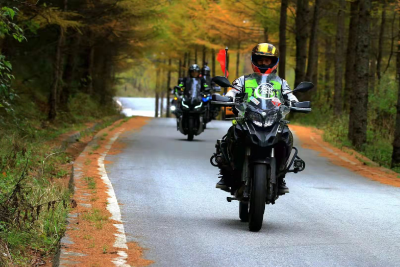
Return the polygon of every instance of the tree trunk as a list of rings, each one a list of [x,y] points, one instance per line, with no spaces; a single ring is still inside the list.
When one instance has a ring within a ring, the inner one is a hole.
[[[179,59],[178,66],[178,78],[183,77],[181,75],[182,67],[182,63],[181,59]]]
[[[188,75],[188,71],[190,67],[191,62],[190,57],[190,52],[188,52],[187,65],[186,74],[183,76]]]
[[[160,81],[159,77],[160,75],[159,73],[160,71],[157,65],[156,77],[155,94],[155,117],[157,118],[159,114],[159,93]]]
[[[377,73],[377,56],[376,49],[377,51],[376,42],[375,38],[371,38],[370,60],[370,65],[369,63],[370,68],[369,73],[369,87],[370,92],[374,92],[375,90],[375,81],[376,81],[375,77]],[[375,36],[374,33],[373,36]]]
[[[343,69],[344,47],[344,37],[345,29],[344,22],[345,24],[344,18],[345,19],[344,15],[346,10],[346,0],[339,0],[339,8],[337,18],[336,46],[335,59],[335,66],[334,89],[334,113],[337,117],[342,114],[343,103],[342,99],[343,79]]]
[[[76,67],[76,60],[78,55],[79,49],[79,44],[81,39],[79,35],[74,35],[77,34],[75,31],[71,41],[67,58],[66,63],[65,70],[63,76],[64,85],[61,92],[60,97],[60,108],[65,111],[69,112],[68,106],[68,102],[70,95],[71,91],[71,87],[73,80]]]
[[[187,69],[186,70],[186,65],[188,62],[188,54],[186,51],[184,55],[183,67],[182,72],[180,77],[184,77],[185,75],[185,73]]]
[[[161,90],[160,97],[160,117],[162,117],[164,112],[164,93],[166,92],[162,91]],[[161,88],[163,87],[162,85]]]
[[[239,73],[240,57],[240,42],[238,42],[238,49],[236,57],[236,77],[239,77]]]
[[[316,99],[317,96],[319,92],[318,85],[318,61],[319,56],[318,51],[319,44],[320,43],[316,42],[315,47],[315,51],[316,51],[314,60],[313,61],[314,66],[313,67],[314,70],[312,75],[311,80],[314,85],[313,93],[311,90],[307,92],[309,94],[306,94],[307,98],[306,100],[309,100]]]
[[[332,52],[332,41],[330,37],[327,37],[325,40],[325,74],[324,79],[325,87],[326,103],[331,103],[331,85],[330,87],[331,80],[331,76],[332,62],[331,58]]]
[[[267,43],[269,42],[269,38],[268,27],[264,27],[263,29],[264,37],[264,42]]]
[[[203,67],[206,63],[206,48],[207,47],[203,46],[202,57],[202,65]]]
[[[394,33],[395,21],[397,12],[394,12],[392,21],[391,25],[392,24],[391,30],[392,34],[391,39],[390,52],[387,64],[385,70],[383,74],[385,74],[390,65],[391,59],[393,55],[394,47],[394,42],[395,38]]]
[[[381,74],[382,56],[383,48],[384,42],[383,44],[384,38],[384,32],[386,25],[386,0],[384,0],[383,3],[382,17],[380,30],[379,37],[379,43],[377,60],[376,71],[378,79],[378,82],[380,82],[381,78]]]
[[[280,54],[279,71],[278,69],[279,76],[283,79],[285,79],[286,51],[286,36],[287,18],[287,14],[288,0],[281,0],[280,20],[279,31],[279,50]]]
[[[396,118],[396,122],[394,138],[393,145],[392,159],[391,166],[392,168],[400,166],[400,20],[399,20],[398,41],[397,50],[398,48],[397,55],[397,69],[398,91],[398,97],[396,109],[397,109]]]
[[[196,45],[195,52],[195,60],[194,64],[198,64],[199,66],[198,61],[198,50]]]
[[[59,27],[60,33],[59,31],[59,36],[57,44],[56,52],[55,57],[53,69],[53,79],[50,92],[49,101],[49,109],[48,120],[50,121],[54,121],[57,115],[57,103],[58,87],[60,83],[61,76],[61,72],[62,54],[62,48],[64,44],[64,29],[61,27]]]
[[[212,59],[212,71],[211,69],[212,73],[212,77],[215,77],[216,61],[215,55],[215,51],[214,49],[210,50],[212,51],[212,57],[211,55]]]
[[[168,62],[168,66],[169,66],[168,70],[167,85],[167,104],[166,117],[169,118],[170,116],[170,98],[171,92],[170,94],[171,88],[170,89],[171,77],[171,72],[172,62],[171,57]]]
[[[159,115],[159,94],[157,91],[155,94],[155,117],[157,118]]]
[[[350,140],[353,135],[353,130],[354,110],[353,112],[354,104],[354,95],[353,91],[354,85],[356,61],[355,62],[356,48],[356,44],[358,32],[359,14],[358,15],[359,5],[359,0],[355,0],[357,1],[351,2],[351,9],[350,16],[351,14],[349,29],[348,44],[347,48],[346,61],[345,86],[344,95],[344,108],[346,111],[349,110],[349,124],[348,137]]]
[[[318,40],[318,33],[317,35],[318,30],[319,12],[320,4],[321,0],[316,0],[314,8],[313,21],[311,29],[311,33],[310,37],[309,48],[308,62],[307,71],[306,75],[305,80],[313,82],[315,87],[313,90],[314,93],[317,90],[316,87],[317,80],[314,80],[314,75],[317,70],[316,69],[318,65],[317,62],[318,58],[318,48],[317,44]],[[312,93],[313,92],[309,91],[307,92],[302,94],[301,96],[301,100],[311,100]]]
[[[50,92],[49,101],[49,111],[48,118],[50,122],[54,121],[57,115],[58,90],[59,85],[61,80],[63,71],[62,67],[63,57],[63,51],[62,51],[64,44],[65,40],[64,33],[64,29],[61,27],[59,27],[59,35],[54,63],[53,75],[53,79]],[[68,0],[64,0],[64,11],[67,11]]]
[[[91,95],[93,94],[93,85],[94,67],[94,62],[95,58],[94,57],[95,52],[95,48],[92,44],[89,49],[88,58],[88,75],[86,78],[88,81],[87,88],[87,92],[90,96]]]
[[[296,32],[295,30],[296,38],[296,56],[295,79],[295,87],[301,82],[305,80],[305,73],[307,57],[307,43],[308,33],[307,29],[308,1],[306,0],[297,0],[296,21]]]
[[[354,98],[351,104],[353,107],[353,129],[353,133],[350,140],[357,150],[361,150],[366,141],[368,104],[368,87],[369,65],[370,32],[370,22],[371,0],[360,0],[358,31],[356,55],[356,73],[353,91],[354,91]]]

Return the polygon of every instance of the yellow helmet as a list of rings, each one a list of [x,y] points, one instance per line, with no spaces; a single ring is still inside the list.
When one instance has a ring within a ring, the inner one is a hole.
[[[273,45],[269,43],[260,43],[253,48],[252,53],[251,59],[253,71],[259,73],[265,74],[269,74],[276,70],[278,66],[279,62],[279,53],[277,48]],[[260,65],[256,62],[265,57],[267,57],[271,59],[271,63],[268,65]]]

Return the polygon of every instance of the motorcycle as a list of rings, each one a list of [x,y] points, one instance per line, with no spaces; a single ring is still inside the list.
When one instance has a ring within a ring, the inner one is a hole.
[[[203,102],[201,93],[201,81],[195,78],[191,78],[189,84],[183,92],[181,103],[181,107],[182,113],[177,119],[178,129],[182,134],[187,135],[187,140],[192,141],[195,135],[201,134],[204,130],[204,123],[205,125],[204,117],[206,113],[207,109]]]
[[[310,101],[301,102],[285,105],[285,93],[279,94],[269,83],[259,82],[258,87],[254,88],[251,92],[246,89],[246,93],[237,94],[233,103],[231,98],[220,96],[213,96],[211,104],[235,108],[238,116],[233,122],[234,127],[233,136],[229,137],[225,136],[216,143],[216,151],[209,160],[212,165],[219,168],[229,179],[225,181],[229,187],[232,197],[227,197],[228,202],[235,200],[239,201],[239,217],[241,221],[248,222],[250,231],[258,232],[262,227],[264,213],[266,204],[274,204],[279,197],[278,190],[279,183],[286,173],[297,173],[305,170],[305,162],[299,157],[297,148],[293,147],[284,159],[277,156],[281,150],[275,150],[283,141],[292,138],[285,118],[290,112],[311,113],[311,105]],[[292,92],[304,92],[313,88],[313,84],[309,82],[302,82]],[[223,87],[233,87],[225,77],[215,77],[212,81]]]

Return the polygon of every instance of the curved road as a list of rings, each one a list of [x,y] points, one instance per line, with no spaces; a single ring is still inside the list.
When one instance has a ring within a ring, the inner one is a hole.
[[[400,266],[400,189],[371,181],[345,169],[334,165],[314,151],[300,148],[300,155],[308,165],[303,173],[288,175],[287,181],[291,193],[280,198],[275,205],[267,205],[263,227],[259,233],[249,232],[247,223],[241,223],[238,218],[238,202],[227,203],[228,193],[215,189],[218,170],[210,165],[209,159],[214,150],[215,140],[224,136],[230,122],[215,121],[199,136],[189,143],[176,129],[174,119],[154,119],[139,132],[122,135],[119,140],[127,145],[119,155],[108,155],[106,159],[114,163],[107,165],[107,171],[119,201],[128,241],[135,241],[145,248],[145,258],[155,261],[155,266]]]

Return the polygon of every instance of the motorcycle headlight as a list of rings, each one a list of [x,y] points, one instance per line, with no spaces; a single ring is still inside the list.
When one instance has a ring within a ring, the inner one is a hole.
[[[201,108],[203,103],[201,102],[200,104],[194,107],[196,109]]]
[[[189,109],[189,106],[184,103],[185,101],[184,97],[182,100],[182,106],[188,109]]]
[[[254,112],[249,112],[247,115],[248,119],[253,123],[258,126],[261,127],[263,126],[263,122],[262,122],[263,120],[261,114]]]
[[[250,112],[247,114],[247,118],[252,121],[253,124],[260,127],[268,127],[273,125],[277,119],[277,113],[269,114],[267,116],[267,114],[263,112],[262,114],[255,112]]]
[[[275,113],[271,115],[267,115],[265,119],[264,126],[264,127],[268,127],[274,124],[274,123],[277,119],[277,113]]]
[[[176,108],[173,104],[171,107],[171,111],[175,111],[176,109]]]

